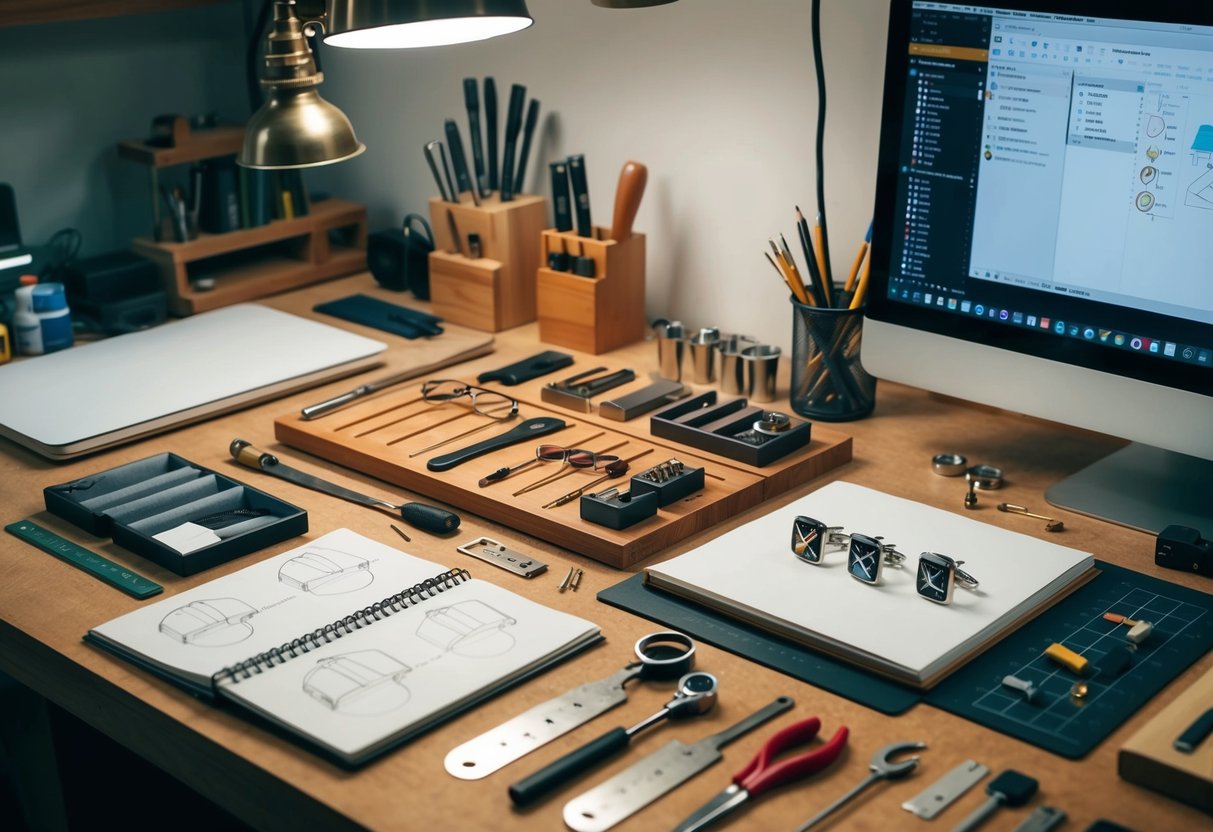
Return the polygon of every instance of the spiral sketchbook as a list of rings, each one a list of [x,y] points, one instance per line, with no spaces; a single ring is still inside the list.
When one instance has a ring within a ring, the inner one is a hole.
[[[459,570],[450,570],[341,528],[297,548],[91,628],[84,639],[201,696],[243,707],[342,765],[358,765],[601,640],[599,629],[591,622],[549,608]]]

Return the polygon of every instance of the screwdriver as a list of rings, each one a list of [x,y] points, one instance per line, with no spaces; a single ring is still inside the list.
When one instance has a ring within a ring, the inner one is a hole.
[[[441,534],[455,530],[461,523],[458,515],[435,506],[415,502],[396,504],[356,492],[281,463],[274,455],[259,450],[246,441],[237,438],[230,443],[229,452],[236,461],[246,466],[302,486],[365,506],[398,512],[403,520],[417,528],[436,534]]]
[[[954,828],[953,832],[970,832],[978,827],[1001,806],[1017,807],[1025,804],[1036,794],[1039,785],[1037,780],[1017,771],[1009,769],[1000,774],[985,787],[990,797],[963,821]]]

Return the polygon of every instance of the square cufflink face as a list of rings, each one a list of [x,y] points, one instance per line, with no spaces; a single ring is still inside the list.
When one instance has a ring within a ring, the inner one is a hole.
[[[919,595],[927,600],[944,605],[951,604],[955,582],[955,564],[950,558],[930,552],[923,552],[919,558],[916,580],[916,588]]]
[[[869,536],[852,533],[848,550],[848,571],[851,577],[868,584],[878,584],[883,558],[883,547],[879,541]]]
[[[827,528],[825,524],[812,518],[804,516],[797,516],[793,522],[791,542],[791,548],[794,554],[801,559],[814,564],[820,564],[822,557],[824,544],[827,534]]]

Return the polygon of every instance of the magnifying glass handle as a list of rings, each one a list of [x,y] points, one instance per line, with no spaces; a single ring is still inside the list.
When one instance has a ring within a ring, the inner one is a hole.
[[[529,776],[509,786],[508,793],[514,805],[520,807],[529,805],[550,793],[565,783],[587,772],[590,768],[603,762],[627,748],[630,740],[630,732],[619,726],[560,758]]]

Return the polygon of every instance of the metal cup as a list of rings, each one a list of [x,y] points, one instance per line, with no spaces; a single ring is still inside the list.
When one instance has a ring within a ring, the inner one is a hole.
[[[715,347],[720,338],[720,334],[718,328],[702,328],[688,340],[691,358],[691,382],[701,384],[709,384],[715,381]]]
[[[679,322],[659,322],[655,327],[658,352],[659,374],[662,378],[675,381],[681,381],[682,362],[685,343],[683,325]]]
[[[719,358],[719,384],[722,392],[729,395],[744,395],[746,387],[743,362],[741,360],[741,353],[745,348],[757,345],[757,340],[751,336],[734,334],[723,337],[715,343]]]
[[[741,357],[744,368],[746,396],[753,402],[772,402],[776,400],[776,378],[781,351],[778,346],[768,345],[758,345],[742,349]]]

